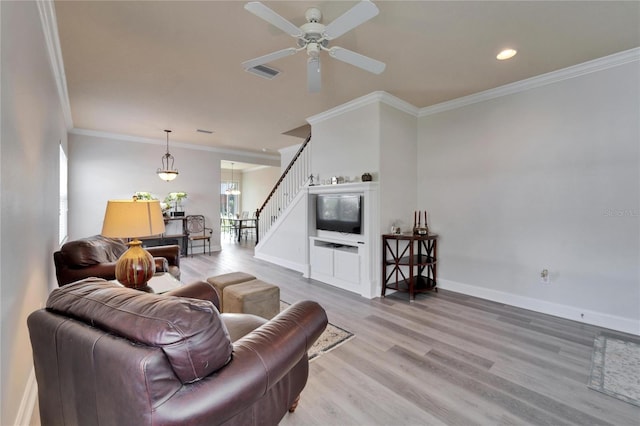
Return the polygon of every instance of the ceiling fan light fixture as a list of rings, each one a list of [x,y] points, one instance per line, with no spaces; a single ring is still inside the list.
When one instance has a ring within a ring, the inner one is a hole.
[[[517,53],[516,49],[507,48],[498,53],[498,54],[495,59],[502,60],[506,60],[514,57]]]

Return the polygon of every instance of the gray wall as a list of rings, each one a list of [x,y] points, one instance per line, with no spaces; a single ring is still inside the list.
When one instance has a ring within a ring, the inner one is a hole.
[[[170,151],[175,159],[175,166],[181,174],[173,181],[167,182],[160,180],[154,171],[161,165],[161,158],[166,148],[160,143],[143,143],[133,138],[108,136],[95,136],[74,132],[69,135],[69,208],[70,212],[69,223],[70,238],[75,239],[100,233],[108,199],[130,198],[136,191],[150,192],[161,200],[170,192],[187,191],[188,197],[183,206],[186,214],[204,214],[207,226],[213,228],[212,250],[220,250],[220,186],[221,176],[220,161],[224,159],[256,163],[264,162],[279,165],[279,160],[268,159],[258,156],[245,156],[233,158],[230,154],[223,154],[210,149],[187,148],[178,144],[170,144]],[[172,229],[166,233],[179,232],[178,228]],[[169,224],[174,228],[177,223]]]
[[[30,381],[32,366],[31,350],[26,325],[26,316],[43,305],[50,290],[56,285],[52,259],[52,254],[58,247],[59,161],[59,143],[66,147],[66,131],[50,63],[48,58],[36,2],[4,2],[0,3],[1,27],[1,112],[0,177],[0,279],[1,321],[1,404],[0,425],[11,425],[31,415],[20,411],[21,403]]]
[[[441,236],[439,247],[439,273],[445,287],[571,318],[613,326],[640,333],[640,247],[640,212],[639,131],[640,103],[639,83],[640,67],[637,61],[517,93],[420,118],[418,136],[418,205],[427,208],[431,214],[430,224]],[[546,268],[550,271],[551,285],[540,284],[540,272]]]

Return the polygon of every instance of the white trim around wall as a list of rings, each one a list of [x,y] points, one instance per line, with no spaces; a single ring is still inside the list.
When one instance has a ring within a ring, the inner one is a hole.
[[[384,91],[377,91],[358,98],[306,119],[312,126],[318,123],[375,102],[381,102],[419,118],[445,111],[451,110],[484,101],[528,90],[583,75],[599,71],[631,62],[640,60],[640,47],[627,50],[583,63],[516,82],[463,97],[422,108],[417,107]]]
[[[378,102],[382,102],[397,109],[413,116],[417,116],[420,110],[411,104],[384,91],[377,91],[353,100],[329,110],[311,117],[307,118],[307,122],[313,126],[318,123],[343,114],[350,111],[355,110],[367,105]]]
[[[455,99],[428,107],[422,108],[418,114],[418,118],[470,105],[492,99],[517,93],[540,87],[587,74],[618,66],[623,64],[640,60],[640,48],[635,48],[562,69],[537,76],[467,96]]]
[[[39,0],[37,4],[49,59],[51,66],[53,75],[55,80],[64,120],[67,130],[73,128],[73,123],[70,104],[67,87],[66,78],[58,31],[54,2]]]
[[[34,410],[36,409],[37,393],[37,385],[34,368],[32,367],[28,377],[27,382],[14,423],[16,425],[30,425]]]
[[[278,166],[280,163],[280,156],[254,152],[226,149],[180,142],[175,142],[172,140],[170,146],[224,154],[242,157],[258,158],[277,162]],[[139,137],[122,134],[91,130],[87,129],[74,128],[69,130],[69,134],[126,141],[150,144],[165,146],[167,140]]]
[[[637,335],[640,335],[640,325],[635,321],[629,319],[574,307],[508,293],[439,278],[438,283],[439,288],[468,295],[533,311],[575,321],[597,326],[625,332]]]

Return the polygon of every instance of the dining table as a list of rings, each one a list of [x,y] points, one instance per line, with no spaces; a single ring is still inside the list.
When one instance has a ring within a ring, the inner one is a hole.
[[[242,234],[243,229],[256,229],[256,218],[233,218],[233,227],[236,231],[237,242],[240,242]]]

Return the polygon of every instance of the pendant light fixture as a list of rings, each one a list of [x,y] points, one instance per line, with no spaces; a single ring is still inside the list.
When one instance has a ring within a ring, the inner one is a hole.
[[[178,170],[173,168],[174,162],[174,157],[170,154],[169,149],[169,133],[171,133],[171,130],[163,130],[166,132],[167,146],[167,150],[165,154],[162,158],[162,168],[158,168],[156,172],[161,179],[168,182],[174,180],[179,174]]]
[[[234,168],[233,170],[234,165],[233,161],[231,164],[231,168],[232,172],[231,181],[230,185],[227,185],[226,194],[229,195],[240,195],[241,192],[235,187],[235,184],[233,176]]]

